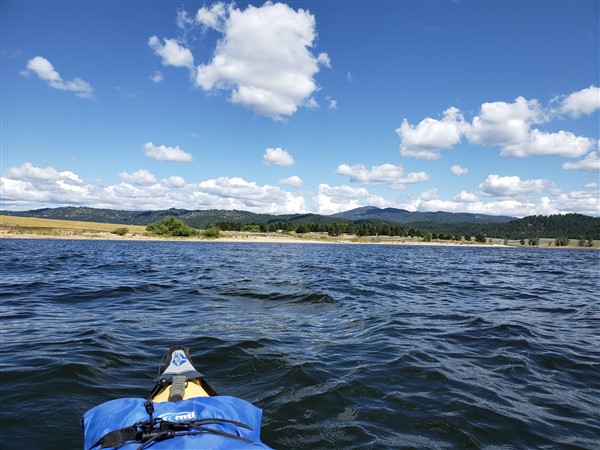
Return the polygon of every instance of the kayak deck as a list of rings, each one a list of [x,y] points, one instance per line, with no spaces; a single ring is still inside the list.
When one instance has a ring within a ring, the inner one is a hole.
[[[205,397],[212,396],[202,387],[198,378],[192,380],[188,380],[186,386],[185,391],[185,395],[183,396],[183,400],[198,397]],[[168,384],[158,392],[155,396],[151,397],[152,402],[165,402],[169,401],[169,396],[170,392],[171,384]]]

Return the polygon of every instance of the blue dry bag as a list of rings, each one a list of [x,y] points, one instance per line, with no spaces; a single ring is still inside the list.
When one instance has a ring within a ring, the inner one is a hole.
[[[84,450],[108,448],[131,449],[145,448],[154,450],[171,449],[197,449],[201,448],[218,449],[269,448],[260,441],[260,431],[262,410],[245,401],[231,396],[215,396],[213,397],[198,397],[176,402],[162,402],[152,403],[140,398],[126,398],[109,401],[93,408],[85,413],[82,420],[84,431]]]

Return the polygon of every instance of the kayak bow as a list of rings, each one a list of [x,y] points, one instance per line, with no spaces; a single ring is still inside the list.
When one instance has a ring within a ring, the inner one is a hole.
[[[135,398],[125,398],[109,401],[93,408],[85,413],[82,419],[84,431],[84,450],[109,449],[193,449],[204,448],[219,449],[258,448],[269,449],[260,440],[261,409],[239,398],[217,395],[193,364],[188,350],[183,346],[177,345],[170,348],[165,357],[167,364],[156,380],[156,384],[147,399]]]

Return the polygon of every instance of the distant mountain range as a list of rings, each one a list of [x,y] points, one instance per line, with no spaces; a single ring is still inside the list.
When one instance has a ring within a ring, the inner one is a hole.
[[[93,208],[89,207],[70,207],[48,208],[25,211],[2,211],[2,214],[17,216],[56,219],[139,225],[146,225],[162,219],[168,216],[174,216],[194,227],[202,228],[209,224],[214,224],[219,222],[250,223],[270,223],[281,222],[304,223],[333,223],[343,221],[382,221],[406,224],[417,222],[427,222],[453,224],[465,222],[472,222],[481,224],[494,223],[503,223],[516,219],[513,217],[463,213],[435,212],[413,212],[401,209],[389,208],[382,209],[377,207],[367,206],[328,216],[313,214],[297,214],[281,215],[259,214],[245,211],[233,210],[196,210],[174,209],[147,211],[137,211]]]
[[[388,208],[383,209],[371,206],[367,206],[331,215],[335,217],[352,220],[366,220],[373,219],[401,223],[428,222],[452,224],[467,222],[471,222],[483,224],[492,223],[502,223],[511,221],[516,219],[515,217],[505,216],[497,216],[467,213],[433,212],[412,212],[404,209]]]
[[[489,236],[514,239],[542,237],[559,237],[600,239],[600,218],[576,214],[541,216],[530,216],[519,219],[513,217],[463,213],[435,212],[412,212],[401,209],[389,208],[363,207],[332,215],[302,214],[277,215],[261,214],[236,210],[196,210],[174,209],[151,211],[134,211],[80,207],[62,207],[22,211],[0,211],[1,214],[14,216],[71,220],[144,226],[171,216],[177,217],[193,227],[201,228],[222,223],[255,224],[269,224],[287,223],[297,226],[304,224],[332,225],[336,223],[353,223],[357,225],[364,223],[380,224],[384,223],[399,224],[406,228],[411,227],[422,232],[469,235],[480,233]]]

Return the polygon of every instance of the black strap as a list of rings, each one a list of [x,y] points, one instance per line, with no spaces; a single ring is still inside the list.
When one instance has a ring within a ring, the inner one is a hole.
[[[91,450],[99,446],[103,449],[106,448],[117,448],[128,443],[137,442],[142,443],[137,449],[142,449],[151,443],[180,436],[184,436],[206,434],[212,434],[238,440],[247,443],[253,443],[249,439],[233,434],[211,428],[206,425],[212,425],[226,423],[239,427],[252,430],[250,426],[241,422],[219,418],[203,418],[203,419],[181,422],[173,422],[156,419],[137,423],[132,426],[112,431],[101,437],[89,450]]]
[[[97,447],[104,448],[118,447],[123,445],[127,442],[132,441],[137,441],[141,434],[136,426],[128,427],[112,431],[103,436],[94,444],[90,448],[90,450]]]

